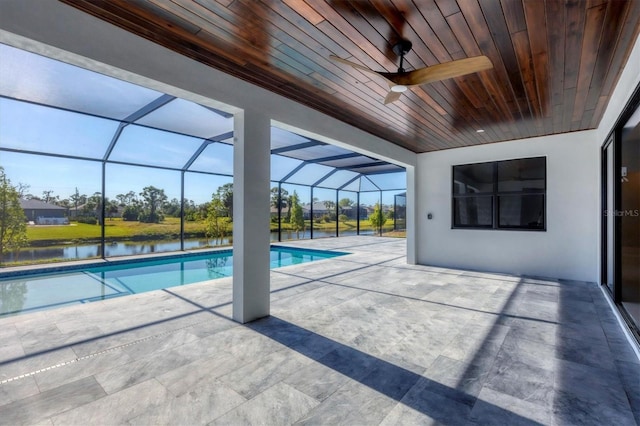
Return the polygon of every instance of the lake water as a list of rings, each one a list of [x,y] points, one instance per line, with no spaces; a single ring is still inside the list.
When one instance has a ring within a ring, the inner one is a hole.
[[[12,254],[8,254],[5,258],[7,262],[18,260],[22,262],[35,262],[53,259],[70,260],[75,260],[102,257],[100,244],[82,244],[51,247],[34,247],[21,250],[17,260]],[[145,242],[124,241],[105,244],[105,257],[113,257],[176,251],[181,249],[179,241],[159,241]],[[201,239],[189,239],[184,241],[184,250],[190,250],[215,246],[211,240]],[[302,239],[310,239],[310,232],[298,233],[287,231],[282,231],[282,241]],[[335,237],[335,232],[330,232],[318,230],[314,230],[314,238]],[[356,230],[340,232],[340,236],[356,235]],[[278,232],[271,232],[271,241],[278,241]],[[224,239],[222,243],[216,245],[230,245],[228,239]],[[363,230],[362,235],[366,234]]]

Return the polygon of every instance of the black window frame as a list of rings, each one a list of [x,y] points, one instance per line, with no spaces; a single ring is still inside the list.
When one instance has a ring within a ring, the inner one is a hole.
[[[457,229],[502,230],[507,231],[529,231],[546,232],[547,228],[547,203],[546,199],[547,185],[547,156],[537,156],[535,157],[529,157],[487,162],[482,162],[453,165],[451,169],[451,192],[452,196],[451,205],[451,229]],[[544,185],[543,189],[533,189],[518,191],[499,191],[499,178],[498,174],[499,164],[514,161],[534,160],[535,159],[540,159],[544,160],[543,173],[544,171]],[[499,222],[500,220],[500,203],[499,201],[501,196],[518,196],[522,197],[531,196],[542,196],[542,226],[501,226]],[[456,191],[455,171],[456,167],[481,166],[485,166],[490,163],[493,169],[492,180],[492,191],[457,194]],[[467,198],[479,198],[482,197],[491,197],[491,225],[472,225],[456,224],[456,200]]]

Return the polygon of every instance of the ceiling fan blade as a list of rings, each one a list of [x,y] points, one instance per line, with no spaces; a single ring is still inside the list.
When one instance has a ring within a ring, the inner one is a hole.
[[[334,55],[330,55],[329,58],[337,62],[339,62],[350,66],[361,71],[370,73],[375,74],[384,78],[389,81],[385,74],[377,71],[372,70],[364,66],[358,64],[338,57]]]
[[[346,64],[352,67],[366,72],[378,74],[378,72],[372,70],[366,67],[350,61],[341,58],[334,55],[330,55],[329,57],[333,60],[341,63]]]
[[[493,65],[487,56],[479,56],[475,57],[452,61],[403,73],[393,74],[381,74],[386,78],[394,82],[395,84],[408,86],[419,85],[461,76],[493,68]]]
[[[386,96],[384,100],[384,103],[385,105],[396,101],[401,98],[402,93],[400,92],[395,92],[390,90]]]

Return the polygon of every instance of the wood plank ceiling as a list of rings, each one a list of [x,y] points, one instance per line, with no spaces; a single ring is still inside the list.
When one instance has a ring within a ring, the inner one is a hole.
[[[422,152],[596,128],[640,30],[640,0],[627,0],[237,0],[61,0],[66,3],[194,59],[299,102],[411,150]],[[382,104],[388,87],[384,80],[329,59],[332,54],[376,70],[395,72],[399,62],[390,47],[402,37],[413,42],[413,50],[406,56],[404,68],[409,70],[478,55],[487,55],[495,66],[491,70],[412,88],[397,102],[387,105]]]

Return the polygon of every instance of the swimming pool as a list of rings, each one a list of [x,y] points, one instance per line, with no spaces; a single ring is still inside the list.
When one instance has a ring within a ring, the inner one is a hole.
[[[232,250],[222,250],[203,254],[193,254],[143,260],[116,262],[112,264],[69,268],[55,272],[23,274],[0,279],[0,317],[76,304],[85,303],[172,287],[179,286],[231,276],[233,267]],[[270,268],[275,268],[326,259],[347,254],[342,252],[327,251],[271,246],[270,261]]]

